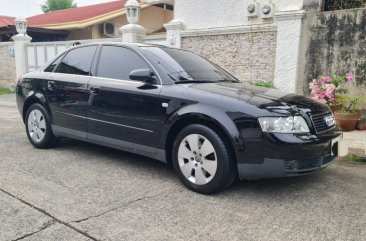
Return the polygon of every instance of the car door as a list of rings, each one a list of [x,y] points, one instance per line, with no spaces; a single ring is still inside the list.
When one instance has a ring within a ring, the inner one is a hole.
[[[53,120],[53,130],[77,134],[82,137],[86,138],[87,129],[86,112],[86,106],[88,98],[87,85],[90,78],[90,72],[93,59],[98,45],[94,45],[90,46],[82,46],[71,50],[66,53],[55,68],[49,79],[45,83],[48,101]]]
[[[97,67],[97,72],[96,76],[90,79],[89,89],[91,92],[87,108],[88,124],[88,139],[111,144],[131,146],[134,152],[141,146],[156,147],[158,146],[157,138],[160,138],[159,133],[162,125],[162,121],[159,117],[159,106],[162,105],[159,94],[161,89],[161,84],[148,84],[141,81],[134,81],[129,79],[130,72],[137,69],[152,69],[150,65],[135,50],[120,46],[104,45],[101,50]],[[133,143],[138,145],[129,145]]]

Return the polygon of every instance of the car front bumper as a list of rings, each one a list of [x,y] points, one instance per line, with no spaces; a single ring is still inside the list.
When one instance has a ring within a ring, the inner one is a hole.
[[[335,160],[338,155],[340,137],[340,133],[333,133],[332,135],[303,142],[293,142],[294,138],[290,142],[288,137],[271,135],[261,139],[263,140],[251,143],[247,143],[247,147],[245,153],[240,161],[238,159],[238,174],[240,180],[249,180],[267,178],[289,177],[310,174],[321,170],[329,165]]]
[[[290,160],[270,159],[266,158],[262,164],[238,164],[239,179],[243,180],[250,180],[266,178],[273,178],[284,177],[299,176],[313,173],[319,171],[329,165],[337,156],[329,156],[313,160]]]

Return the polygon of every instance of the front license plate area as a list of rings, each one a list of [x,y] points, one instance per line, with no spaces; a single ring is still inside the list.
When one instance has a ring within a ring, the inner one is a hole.
[[[330,147],[331,151],[331,156],[339,155],[338,154],[339,143],[341,139],[342,138],[338,137],[333,139],[332,138]]]

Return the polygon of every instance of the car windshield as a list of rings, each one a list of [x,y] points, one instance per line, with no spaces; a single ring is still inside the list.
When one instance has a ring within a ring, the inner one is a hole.
[[[200,56],[185,50],[176,49],[165,47],[141,47],[144,54],[151,59],[151,58],[158,64],[167,71],[170,78],[177,83],[204,82],[214,82],[233,81],[237,82],[238,80],[234,77],[218,66],[214,64]]]

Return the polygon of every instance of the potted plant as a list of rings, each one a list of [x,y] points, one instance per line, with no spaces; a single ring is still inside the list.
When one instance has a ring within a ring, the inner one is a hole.
[[[311,92],[312,99],[316,100],[328,105],[334,114],[338,124],[342,129],[344,131],[349,131],[354,130],[357,123],[361,116],[358,106],[363,102],[364,98],[351,96],[347,95],[348,91],[343,84],[353,81],[354,78],[352,73],[350,72],[344,75],[338,75],[331,74],[322,76],[320,79],[315,79],[309,84],[309,88]]]
[[[339,110],[334,113],[337,123],[341,128],[344,131],[353,131],[356,127],[357,123],[361,118],[361,113],[359,107],[359,106],[365,99],[364,97],[360,97],[344,95],[337,95],[335,98],[335,103],[336,103],[341,106],[340,110]]]

